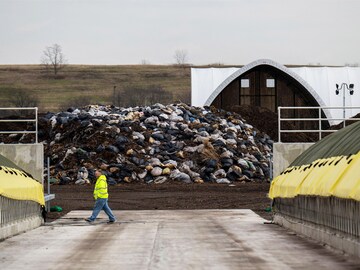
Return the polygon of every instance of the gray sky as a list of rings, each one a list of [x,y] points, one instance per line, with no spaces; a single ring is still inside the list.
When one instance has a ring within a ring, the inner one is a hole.
[[[320,63],[324,65],[342,65],[346,63],[360,63],[360,0],[67,0],[0,0],[0,64],[39,64],[44,48],[55,43],[60,44],[69,64],[139,64],[144,60],[152,64],[170,64],[175,62],[174,56],[175,50],[186,50],[189,62],[196,65],[215,63],[238,65],[246,64],[261,58],[267,58],[283,64],[299,64]]]

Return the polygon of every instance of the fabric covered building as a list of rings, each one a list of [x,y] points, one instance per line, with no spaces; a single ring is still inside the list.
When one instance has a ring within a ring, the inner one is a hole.
[[[345,106],[349,107],[360,106],[360,67],[288,67],[267,59],[261,59],[253,62],[240,68],[191,68],[191,102],[193,106],[208,106],[212,105],[219,108],[231,111],[235,106],[248,105],[264,107],[276,112],[278,106],[308,106],[339,107],[343,107],[343,90],[340,91],[339,95],[336,95],[336,84],[346,83],[355,85],[355,90],[352,96],[345,88],[346,102]],[[330,110],[324,109],[323,114],[329,121],[330,125],[338,123],[341,120],[335,120],[343,117],[343,109]],[[346,118],[350,118],[360,112],[360,108],[346,110]],[[317,112],[308,111],[303,113],[302,117],[317,117]],[[295,111],[289,111],[287,116],[292,117],[300,117]]]

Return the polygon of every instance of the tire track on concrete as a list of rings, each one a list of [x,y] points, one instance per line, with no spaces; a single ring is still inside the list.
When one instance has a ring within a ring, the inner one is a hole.
[[[241,240],[237,235],[231,232],[223,226],[220,222],[215,219],[210,218],[214,225],[214,229],[219,235],[219,233],[224,235],[224,239],[229,240],[225,243],[228,244],[227,251],[231,253],[233,258],[233,261],[237,262],[239,269],[249,269],[246,267],[253,267],[250,269],[263,269],[259,265],[263,265],[267,262],[255,253],[257,252],[252,248],[245,244],[245,241]],[[226,262],[223,263],[226,264]]]
[[[68,251],[66,252],[66,256],[61,258],[58,261],[54,269],[83,269],[85,265],[89,265],[93,262],[94,266],[100,263],[104,260],[106,260],[106,253],[107,247],[111,246],[111,242],[113,241],[113,235],[124,229],[125,225],[117,223],[113,224],[105,224],[101,223],[99,224],[87,225],[93,227],[93,230],[90,232],[79,231],[80,235],[84,236],[76,245],[70,246]]]

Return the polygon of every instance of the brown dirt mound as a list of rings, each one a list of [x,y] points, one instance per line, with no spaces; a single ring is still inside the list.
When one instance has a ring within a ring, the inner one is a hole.
[[[233,106],[231,110],[239,114],[242,118],[246,119],[247,123],[253,126],[259,130],[265,133],[271,137],[274,142],[278,141],[278,115],[270,110],[266,108],[247,105]],[[292,133],[282,134],[282,142],[313,142],[318,140],[317,134]],[[284,123],[283,128],[291,130],[296,128],[294,126],[288,123]]]

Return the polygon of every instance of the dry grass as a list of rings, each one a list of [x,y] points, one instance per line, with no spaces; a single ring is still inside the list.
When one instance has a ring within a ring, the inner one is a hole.
[[[145,65],[121,65],[115,66],[85,65],[68,65],[60,74],[58,79],[46,73],[42,66],[38,65],[0,65],[0,107],[11,106],[8,99],[15,90],[22,90],[35,97],[39,100],[39,110],[43,112],[50,111],[57,111],[65,105],[71,106],[73,101],[83,98],[97,104],[112,104],[114,89],[115,85],[117,92],[130,87],[139,88],[147,88],[152,85],[161,86],[164,90],[172,93],[173,101],[181,100],[186,103],[190,103],[190,67],[184,68],[175,66]]]

